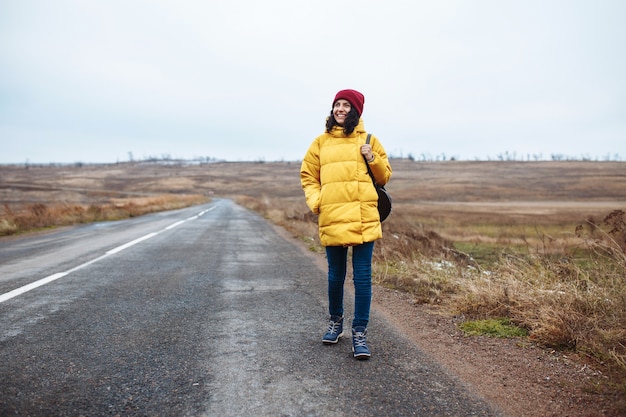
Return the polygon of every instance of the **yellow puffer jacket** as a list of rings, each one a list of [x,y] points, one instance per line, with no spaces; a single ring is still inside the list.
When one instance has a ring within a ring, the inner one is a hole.
[[[302,186],[308,206],[314,214],[318,214],[319,235],[322,246],[351,246],[373,241],[382,238],[382,230],[377,207],[378,196],[367,170],[366,163],[359,149],[365,143],[367,135],[361,119],[353,133],[346,136],[341,127],[335,126],[331,132],[320,135],[312,143],[303,159],[300,172]],[[373,134],[370,141],[375,159],[369,165],[378,184],[385,185],[392,175],[392,170],[383,147]]]

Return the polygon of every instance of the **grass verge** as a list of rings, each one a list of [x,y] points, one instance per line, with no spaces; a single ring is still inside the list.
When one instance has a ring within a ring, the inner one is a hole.
[[[528,334],[527,330],[517,326],[511,323],[510,319],[506,318],[493,318],[495,319],[475,320],[469,320],[459,324],[459,328],[467,335],[481,335],[504,338],[509,338],[526,337]]]
[[[200,195],[162,194],[148,197],[118,198],[112,198],[108,201],[86,205],[78,204],[58,203],[48,204],[38,203],[26,205],[22,207],[11,207],[6,203],[0,212],[0,236],[5,236],[56,227],[91,222],[117,220],[134,217],[153,212],[177,209],[206,202],[209,198]]]

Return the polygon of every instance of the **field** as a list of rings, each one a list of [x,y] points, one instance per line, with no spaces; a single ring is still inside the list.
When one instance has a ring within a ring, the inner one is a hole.
[[[393,197],[394,211],[384,225],[384,239],[376,246],[374,270],[377,285],[406,291],[413,299],[466,319],[466,324],[506,324],[531,342],[561,350],[576,351],[610,376],[611,387],[626,393],[626,163],[579,161],[528,162],[503,161],[493,162],[421,162],[393,159],[394,176],[387,188]],[[170,161],[156,161],[99,165],[0,166],[0,235],[8,235],[83,222],[120,218],[202,202],[214,197],[229,197],[256,211],[306,243],[312,251],[322,252],[317,236],[316,219],[307,209],[299,183],[299,162],[228,162],[199,164]]]

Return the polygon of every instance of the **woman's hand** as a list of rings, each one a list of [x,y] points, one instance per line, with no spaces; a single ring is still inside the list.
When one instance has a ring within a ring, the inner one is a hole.
[[[365,144],[361,146],[360,151],[362,155],[366,157],[367,162],[373,162],[374,158],[374,154],[373,154],[371,145],[369,144]]]

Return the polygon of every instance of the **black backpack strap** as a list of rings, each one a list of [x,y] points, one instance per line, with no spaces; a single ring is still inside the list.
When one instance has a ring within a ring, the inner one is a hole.
[[[372,179],[372,180],[375,186],[376,184],[376,182],[372,172],[370,168],[366,158],[364,154],[363,156],[367,169],[368,173]],[[371,135],[369,132],[367,135],[366,142],[364,143],[368,144],[370,143]]]

